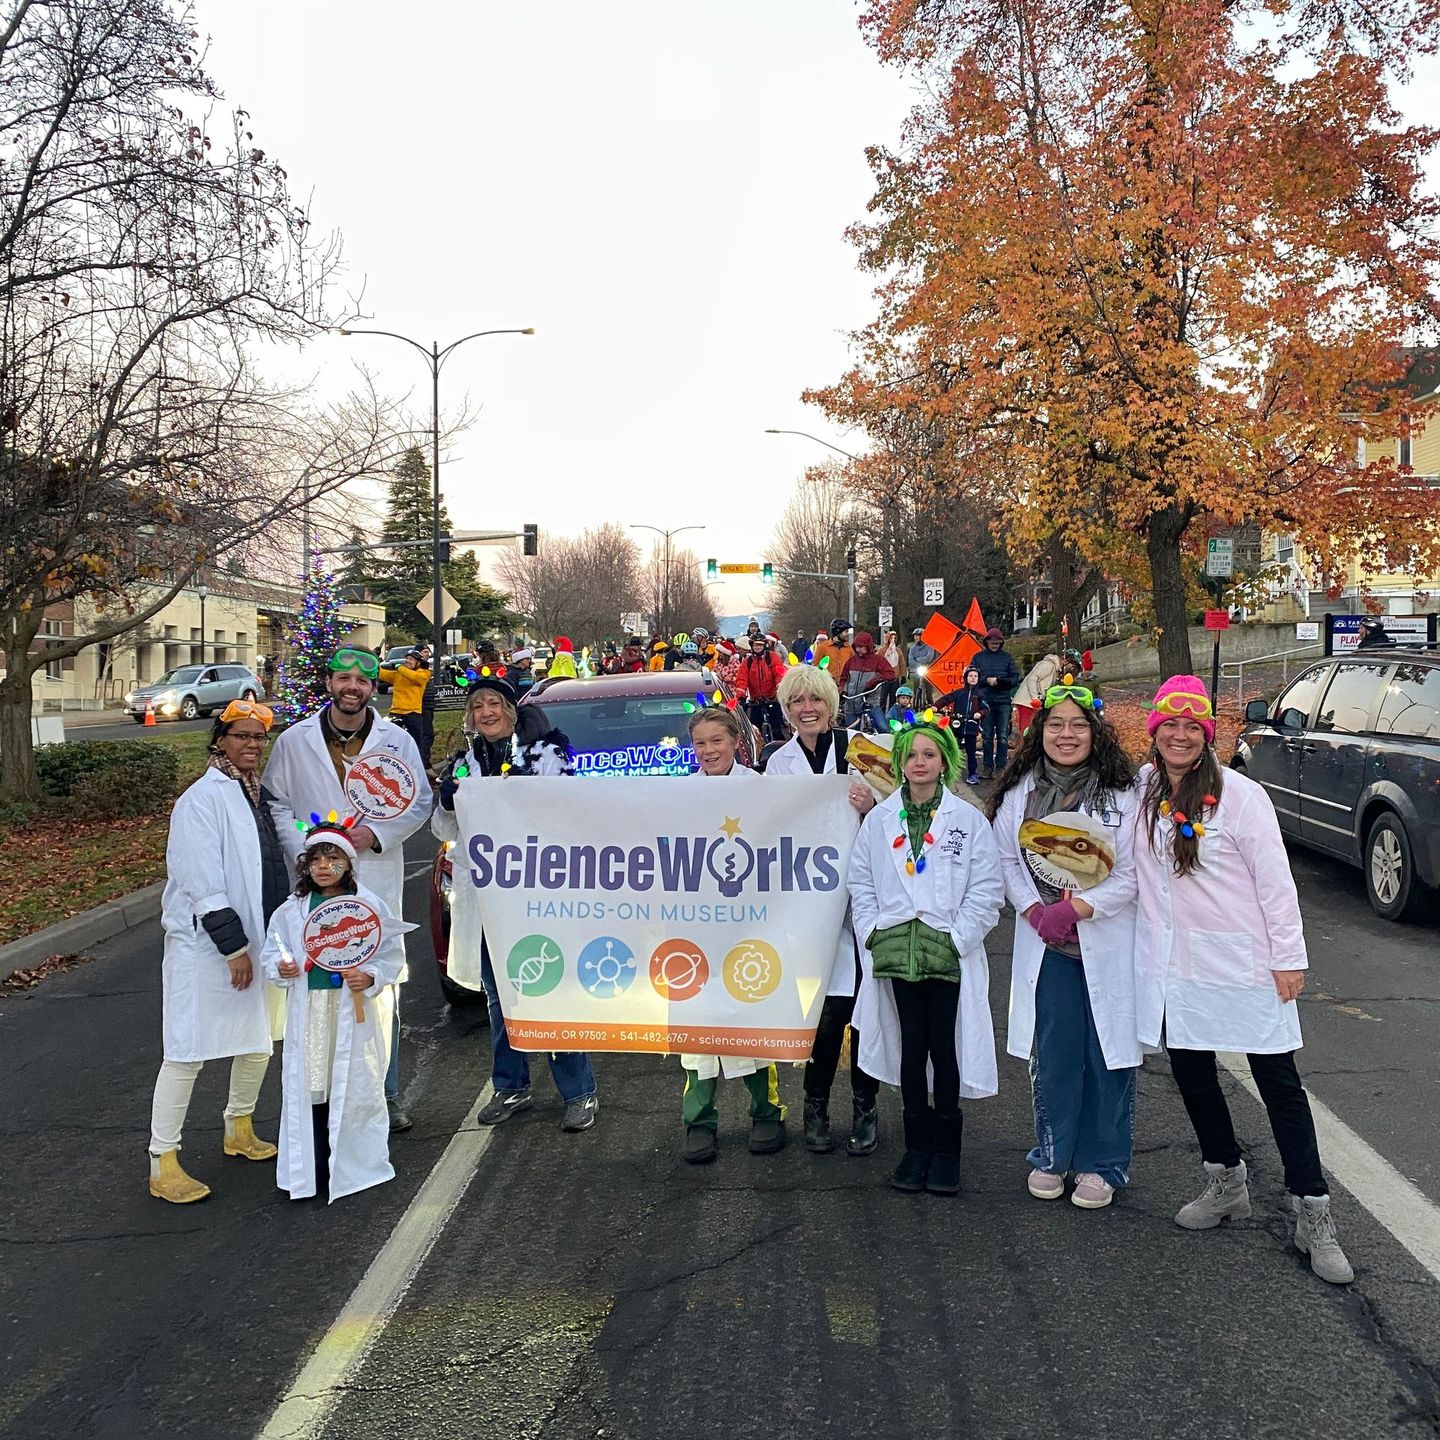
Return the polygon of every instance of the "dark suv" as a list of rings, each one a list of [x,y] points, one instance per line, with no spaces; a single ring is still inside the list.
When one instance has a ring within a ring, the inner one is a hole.
[[[1273,702],[1251,701],[1232,764],[1266,787],[1286,837],[1340,857],[1363,869],[1369,902],[1380,916],[1393,921],[1420,913],[1440,880],[1440,653],[1403,649],[1366,652],[1328,658],[1304,669]]]

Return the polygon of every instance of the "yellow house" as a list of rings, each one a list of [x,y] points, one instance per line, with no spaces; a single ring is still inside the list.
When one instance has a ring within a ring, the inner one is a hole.
[[[1417,614],[1440,609],[1440,573],[1414,575],[1405,570],[1388,571],[1358,559],[1351,562],[1344,576],[1334,576],[1334,582],[1343,584],[1338,595],[1312,584],[1302,548],[1297,548],[1291,535],[1267,531],[1262,544],[1264,560],[1286,566],[1286,580],[1277,583],[1272,602],[1251,612],[1254,619],[1286,621],[1321,615],[1327,611],[1355,613],[1377,605],[1382,613],[1397,615]],[[1356,442],[1356,462],[1359,469],[1386,457],[1412,472],[1416,483],[1440,490],[1440,349],[1429,347],[1406,351],[1407,371],[1398,385],[1411,396],[1393,432],[1386,435],[1360,433]]]

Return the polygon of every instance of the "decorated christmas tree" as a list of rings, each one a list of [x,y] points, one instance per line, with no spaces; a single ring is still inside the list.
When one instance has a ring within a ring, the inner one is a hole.
[[[320,568],[316,555],[297,616],[287,632],[288,655],[278,667],[275,711],[277,719],[287,725],[319,710],[327,700],[325,679],[331,656],[342,643],[352,624],[340,615],[341,600],[334,576]]]

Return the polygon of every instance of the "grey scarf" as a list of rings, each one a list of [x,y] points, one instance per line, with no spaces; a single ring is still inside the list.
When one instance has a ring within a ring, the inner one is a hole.
[[[1090,759],[1073,766],[1061,766],[1042,753],[1041,760],[1034,772],[1034,815],[1042,817],[1066,808],[1065,801],[1073,796],[1076,804],[1090,786],[1094,777]]]

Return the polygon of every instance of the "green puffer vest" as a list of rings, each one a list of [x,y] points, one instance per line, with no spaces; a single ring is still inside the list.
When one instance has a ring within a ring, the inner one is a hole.
[[[866,943],[872,957],[874,977],[913,982],[928,979],[945,980],[958,983],[960,978],[959,954],[950,935],[928,925],[917,917],[903,924],[875,931]]]

